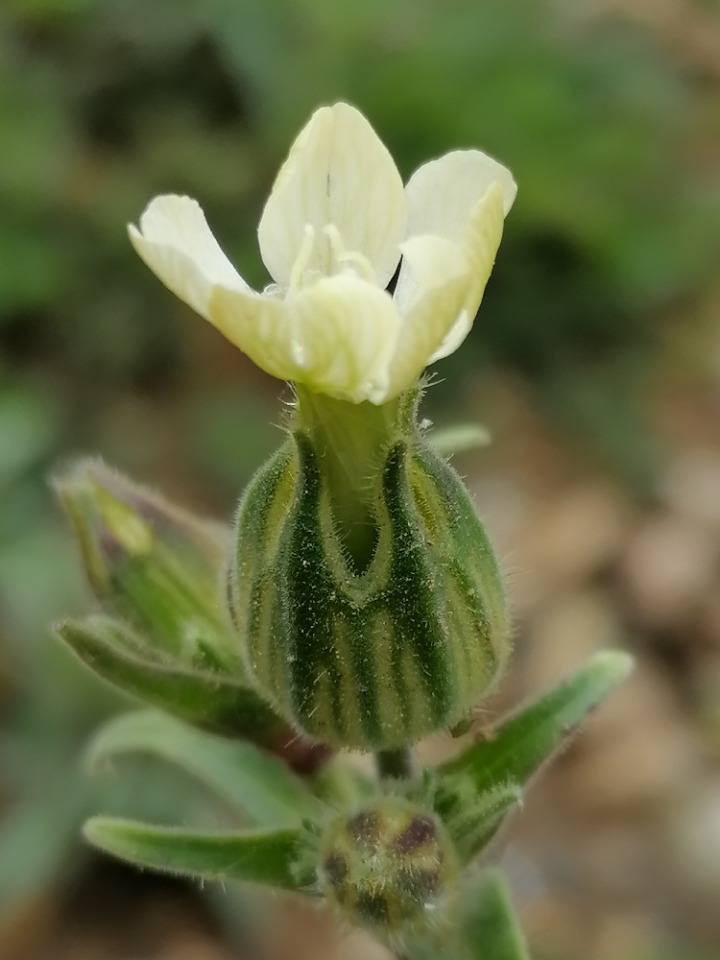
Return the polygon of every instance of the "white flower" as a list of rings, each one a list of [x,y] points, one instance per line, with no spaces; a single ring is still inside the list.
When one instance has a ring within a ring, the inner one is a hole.
[[[361,113],[344,102],[317,110],[296,139],[277,177],[257,230],[261,255],[274,283],[262,293],[253,292],[222,252],[195,200],[170,194],[153,199],[129,234],[136,251],[169,289],[209,321],[265,371],[278,378],[303,384],[314,391],[353,402],[384,403],[414,383],[426,365],[454,351],[467,335],[484,292],[502,235],[503,221],[514,200],[516,187],[509,170],[478,150],[455,151],[419,167],[405,188],[390,154]],[[385,289],[401,264],[393,296]]]

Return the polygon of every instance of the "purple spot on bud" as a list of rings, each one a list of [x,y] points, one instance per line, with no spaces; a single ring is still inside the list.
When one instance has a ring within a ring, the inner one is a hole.
[[[360,812],[348,820],[347,825],[347,830],[355,842],[359,845],[363,845],[369,847],[377,847],[380,836],[380,822],[377,812]]]
[[[412,818],[410,823],[394,841],[392,846],[395,853],[399,855],[406,855],[411,854],[427,844],[432,843],[437,843],[438,839],[436,826],[433,820],[427,816],[419,815]]]
[[[323,861],[323,869],[326,876],[332,886],[336,888],[342,886],[347,878],[349,871],[348,863],[344,856],[338,853],[332,853]]]

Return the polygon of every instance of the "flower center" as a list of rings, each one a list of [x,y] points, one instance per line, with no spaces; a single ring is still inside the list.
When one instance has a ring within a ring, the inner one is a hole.
[[[324,277],[350,273],[374,284],[375,280],[374,270],[368,258],[361,253],[347,249],[338,228],[333,224],[326,224],[319,233],[312,224],[306,224],[302,241],[297,255],[292,267],[288,291],[297,291],[308,287]]]

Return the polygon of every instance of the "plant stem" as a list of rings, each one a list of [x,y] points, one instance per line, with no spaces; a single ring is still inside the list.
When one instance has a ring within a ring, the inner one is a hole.
[[[462,932],[471,960],[530,960],[525,940],[513,908],[505,879],[499,870],[492,869],[484,873],[479,887],[476,891],[472,908],[465,918],[464,928]]]
[[[379,751],[376,754],[376,762],[379,775],[381,779],[410,779],[413,774],[413,769],[412,754],[410,748],[400,748],[395,750]]]

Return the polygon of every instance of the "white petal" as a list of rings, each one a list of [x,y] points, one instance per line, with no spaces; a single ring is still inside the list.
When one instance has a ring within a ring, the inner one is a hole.
[[[447,356],[457,349],[470,331],[492,269],[502,236],[504,221],[503,196],[500,184],[495,181],[470,212],[462,243],[457,243],[438,237],[414,237],[402,244],[403,260],[396,292],[403,320],[397,353],[391,364],[391,381],[387,396],[392,397],[412,384],[428,364]]]
[[[222,286],[215,286],[210,294],[208,319],[229,341],[240,349],[268,374],[283,380],[292,379],[299,368],[296,343],[293,338],[292,316],[287,301],[254,293],[249,293]]]
[[[399,260],[399,244],[406,234],[407,203],[400,176],[390,154],[361,113],[347,104],[339,103],[316,111],[295,141],[277,177],[261,218],[258,235],[262,258],[272,277],[283,286],[288,286],[292,268],[305,235],[306,224],[314,227],[316,243],[307,268],[328,275],[331,266],[330,243],[322,228],[331,224],[337,228],[347,250],[364,255],[374,268],[377,284],[384,288],[391,278]]]
[[[497,182],[502,190],[504,214],[508,213],[516,196],[517,188],[509,170],[479,150],[464,150],[451,152],[420,167],[411,177],[406,187],[409,203],[408,235],[433,234],[462,242],[466,232],[471,212],[493,183]]]
[[[239,290],[250,290],[223,252],[215,239],[197,202],[187,197],[174,195],[163,195],[152,200],[140,217],[140,230],[133,225],[128,226],[129,237],[136,251],[147,265],[170,290],[204,317],[208,318],[208,301],[213,286],[219,284]]]
[[[465,339],[472,328],[475,316],[475,314],[469,312],[466,308],[462,308],[455,322],[447,332],[445,336],[435,351],[430,356],[427,362],[428,365],[433,363],[450,355],[458,349]]]
[[[325,279],[283,301],[219,287],[213,291],[210,308],[211,320],[225,336],[268,373],[279,378],[298,382],[317,392],[353,402],[368,400],[381,403],[386,389],[388,365],[396,347],[401,320],[391,299],[385,292],[356,277],[341,275]]]
[[[450,355],[460,346],[471,329],[491,273],[502,237],[504,224],[503,194],[499,183],[495,181],[471,212],[462,250],[470,266],[463,307],[456,321],[430,358],[429,363]]]
[[[394,295],[394,299],[401,315],[406,314],[415,302],[429,290],[468,272],[469,264],[462,245],[439,236],[413,236],[401,244],[402,260]]]
[[[471,213],[465,239],[464,251],[471,265],[472,273],[472,282],[465,306],[473,318],[479,307],[494,264],[503,234],[504,224],[503,198],[499,184],[495,183],[489,189],[485,195],[474,207]]]
[[[473,282],[471,264],[462,248],[457,244],[439,237],[414,237],[402,244],[403,262],[396,292],[396,298],[399,292],[403,321],[397,350],[390,367],[390,381],[387,396],[391,398],[411,386],[435,356],[465,312],[465,304]]]

